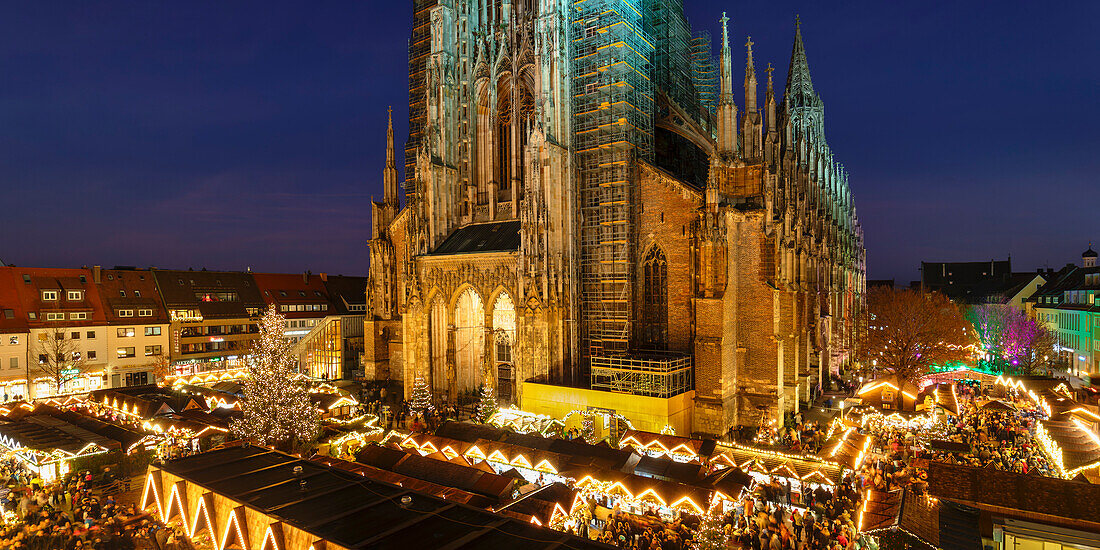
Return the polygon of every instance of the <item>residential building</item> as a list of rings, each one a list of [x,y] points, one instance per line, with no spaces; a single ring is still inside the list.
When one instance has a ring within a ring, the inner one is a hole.
[[[1039,321],[1046,323],[1049,328],[1055,332],[1058,341],[1056,349],[1064,366],[1071,374],[1083,378],[1095,378],[1100,362],[1100,304],[1097,297],[1100,292],[1100,268],[1095,264],[1096,254],[1090,247],[1082,256],[1081,267],[1070,264],[1052,276],[1050,282],[1040,287],[1028,301]]]
[[[325,274],[315,275],[309,272],[297,274],[252,273],[252,276],[266,304],[275,306],[277,310],[286,320],[285,335],[291,343],[295,344],[331,312],[331,304],[323,280]]]
[[[250,273],[237,272],[153,270],[153,275],[169,318],[170,375],[193,375],[242,367],[241,358],[258,335],[258,320],[266,306],[264,299]]]
[[[98,288],[93,282],[91,269],[84,269],[3,267],[10,275],[9,280],[13,280],[28,327],[26,378],[30,380],[28,397],[33,398],[51,395],[88,391],[104,387],[110,359],[107,334],[108,327]],[[59,379],[62,387],[57,387]]]
[[[98,288],[108,325],[106,332],[108,354],[107,387],[114,388],[145,385],[157,382],[157,374],[163,376],[167,373],[170,351],[168,316],[161,299],[152,271],[127,268],[103,269],[99,266],[92,266],[92,278]]]
[[[7,268],[0,268],[0,391],[1,403],[27,396],[27,379],[29,328],[27,316],[21,301],[14,270]]]

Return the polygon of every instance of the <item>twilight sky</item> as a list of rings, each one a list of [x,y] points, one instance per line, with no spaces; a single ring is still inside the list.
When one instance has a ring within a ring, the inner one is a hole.
[[[362,274],[366,271],[370,196],[381,196],[386,106],[393,104],[399,157],[407,126],[407,38],[412,16],[408,1],[268,2],[106,2],[96,3],[8,2],[0,11],[0,186],[0,261],[35,266],[123,265]],[[735,80],[741,80],[745,34],[752,34],[759,69],[772,62],[781,88],[790,54],[794,13],[800,13],[814,85],[825,103],[827,137],[839,160],[849,168],[854,198],[866,233],[870,278],[914,279],[920,260],[984,260],[1011,255],[1017,271],[1078,261],[1089,240],[1100,240],[1100,131],[1100,42],[1095,35],[1100,3],[1088,1],[1047,4],[1033,1],[977,2],[746,2],[684,0],[690,22],[720,38],[717,19],[728,10],[735,56]]]

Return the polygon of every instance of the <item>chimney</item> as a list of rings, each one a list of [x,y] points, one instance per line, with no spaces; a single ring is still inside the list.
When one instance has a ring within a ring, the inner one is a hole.
[[[101,273],[102,269],[100,265],[94,265],[92,268],[92,276],[94,284],[101,284]]]
[[[303,272],[303,282],[308,284],[309,280],[309,272],[307,271],[305,272]]]
[[[327,282],[327,273],[323,272],[319,273],[319,275],[322,282]]]

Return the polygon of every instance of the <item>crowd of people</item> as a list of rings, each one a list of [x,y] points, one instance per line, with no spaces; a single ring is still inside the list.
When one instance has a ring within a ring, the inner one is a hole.
[[[94,476],[89,472],[67,476],[65,480],[48,484],[13,461],[4,461],[0,467],[0,481],[3,485],[0,503],[7,521],[0,529],[0,550],[189,550],[191,546],[181,530],[164,527],[147,513],[137,511],[133,505],[119,505],[111,494],[96,490]]]
[[[963,444],[969,447],[967,452],[934,451],[929,458],[933,460],[948,460],[949,454],[954,462],[967,464],[978,467],[987,467],[1024,474],[1035,471],[1043,475],[1056,475],[1049,460],[1033,437],[1038,411],[1028,407],[1022,402],[1018,402],[1019,410],[986,409],[979,406],[978,401],[971,395],[961,403],[961,410],[957,419],[948,425],[946,436],[949,441]]]
[[[731,540],[746,549],[757,550],[851,550],[868,547],[870,541],[859,537],[853,519],[859,504],[863,479],[846,476],[833,492],[820,488],[792,499],[789,483],[773,479],[771,483],[757,485],[757,494],[742,501],[724,519],[725,529]],[[797,506],[792,503],[799,502],[805,506]]]

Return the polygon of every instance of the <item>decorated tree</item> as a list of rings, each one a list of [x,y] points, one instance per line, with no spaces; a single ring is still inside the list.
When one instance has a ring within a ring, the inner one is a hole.
[[[728,540],[721,517],[713,513],[707,513],[702,519],[698,533],[697,531],[694,547],[695,550],[727,550],[728,546]]]
[[[312,403],[307,389],[300,379],[292,359],[290,342],[284,337],[285,320],[271,305],[260,322],[260,336],[244,359],[249,376],[243,382],[242,418],[233,421],[230,426],[233,433],[239,437],[262,445],[284,446],[292,450],[313,440],[319,432],[320,413]]]
[[[423,378],[418,377],[414,382],[410,399],[409,406],[411,411],[418,414],[425,415],[434,409],[432,402],[432,396],[431,389]]]
[[[477,405],[476,412],[476,418],[478,422],[485,423],[499,410],[492,387],[487,384],[482,384],[480,391],[480,399]]]
[[[957,306],[941,294],[889,288],[875,288],[868,295],[868,316],[865,328],[859,332],[858,350],[861,360],[868,364],[874,363],[897,376],[902,381],[915,382],[934,365],[967,360],[973,355],[975,338],[973,325],[966,320]],[[898,391],[898,404],[900,408],[901,391]]]
[[[1030,317],[1021,309],[1001,304],[985,304],[968,308],[966,314],[967,319],[973,325],[981,347],[982,358],[991,369],[998,372],[1010,372],[1022,374],[1032,374],[1049,365],[1055,356],[1054,352],[1055,336],[1045,325]]]

